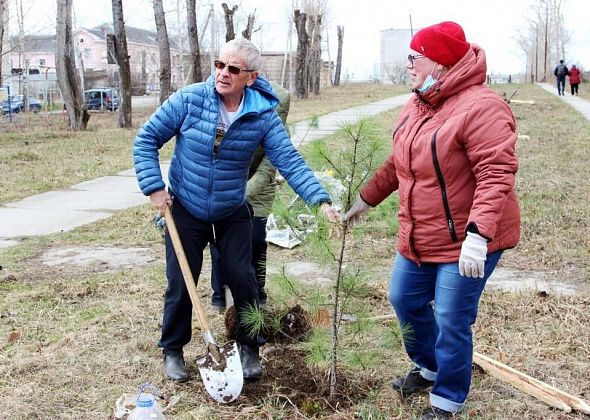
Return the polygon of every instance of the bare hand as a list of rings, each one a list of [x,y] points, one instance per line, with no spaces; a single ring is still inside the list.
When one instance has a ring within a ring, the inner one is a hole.
[[[166,190],[158,190],[149,195],[152,208],[156,209],[160,216],[164,217],[165,213],[166,207],[172,205],[172,200],[169,194]]]
[[[341,215],[339,211],[330,204],[328,203],[322,203],[320,207],[320,209],[326,218],[331,222],[336,223],[340,223],[341,219]]]

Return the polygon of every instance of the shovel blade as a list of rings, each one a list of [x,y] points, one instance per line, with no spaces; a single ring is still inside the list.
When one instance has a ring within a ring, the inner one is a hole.
[[[197,363],[207,393],[215,400],[220,403],[226,404],[231,402],[238,398],[242,390],[243,384],[243,373],[239,351],[235,341],[231,341],[223,346],[219,347],[220,361],[210,351],[205,355],[198,358]]]

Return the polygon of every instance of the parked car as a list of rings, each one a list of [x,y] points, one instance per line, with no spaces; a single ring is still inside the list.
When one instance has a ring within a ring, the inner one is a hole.
[[[117,90],[113,88],[97,88],[93,89],[87,90],[84,93],[84,99],[88,110],[107,110],[114,111],[118,109],[119,105],[119,96]]]
[[[6,114],[11,112],[14,113],[22,112],[24,109],[23,95],[14,95],[10,97],[10,102],[8,99],[3,101],[1,105],[2,107],[2,112]],[[28,95],[28,107],[29,111],[36,113],[40,112],[41,108],[41,102],[32,96]]]

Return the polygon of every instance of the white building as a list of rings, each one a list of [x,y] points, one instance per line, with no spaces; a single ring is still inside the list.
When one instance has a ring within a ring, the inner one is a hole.
[[[405,84],[407,80],[406,63],[409,50],[409,45],[413,35],[412,29],[387,29],[381,31],[380,64],[380,79],[382,83],[397,84]]]

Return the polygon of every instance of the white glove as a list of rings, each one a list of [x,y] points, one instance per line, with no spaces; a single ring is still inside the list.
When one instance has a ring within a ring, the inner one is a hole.
[[[459,261],[459,272],[461,276],[476,278],[484,278],[484,264],[486,260],[487,250],[487,240],[481,236],[475,233],[467,232],[467,235],[462,245]]]
[[[348,211],[343,217],[343,222],[348,222],[348,226],[352,227],[356,223],[361,220],[372,207],[363,200],[362,198],[358,197],[354,202]]]

